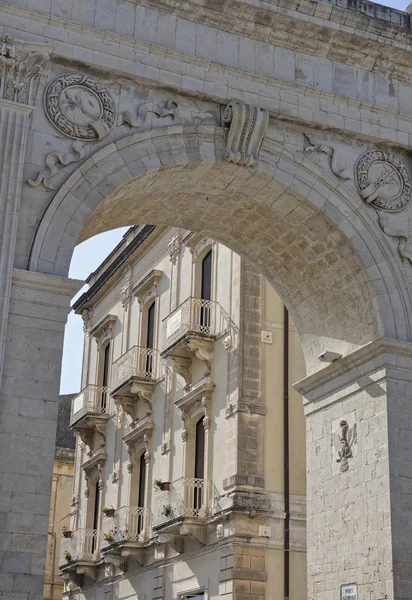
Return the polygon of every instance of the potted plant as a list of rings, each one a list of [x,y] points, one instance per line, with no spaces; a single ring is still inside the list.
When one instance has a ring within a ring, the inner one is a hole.
[[[103,514],[108,517],[113,517],[115,513],[115,510],[113,506],[109,507],[104,507],[102,510]]]
[[[162,514],[167,517],[169,517],[170,516],[172,512],[172,508],[170,504],[163,506]]]
[[[153,487],[157,490],[168,491],[170,488],[170,482],[162,482],[161,480],[157,479],[155,479],[153,483]]]
[[[67,563],[71,562],[72,560],[72,554],[71,556],[70,552],[66,551],[64,555],[64,558]]]
[[[105,541],[106,541],[110,543],[114,541],[114,532],[115,531],[111,530],[107,533],[104,533],[104,537]]]
[[[62,531],[64,537],[67,538],[71,538],[72,535],[72,531],[67,528],[67,526],[63,526]]]

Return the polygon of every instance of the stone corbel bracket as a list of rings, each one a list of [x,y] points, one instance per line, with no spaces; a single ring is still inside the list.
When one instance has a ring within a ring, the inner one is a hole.
[[[229,131],[227,140],[225,156],[227,161],[242,165],[253,167],[258,162],[260,150],[267,128],[269,120],[269,114],[268,110],[245,104],[239,101],[232,100],[225,108],[222,119],[224,125],[229,126]]]

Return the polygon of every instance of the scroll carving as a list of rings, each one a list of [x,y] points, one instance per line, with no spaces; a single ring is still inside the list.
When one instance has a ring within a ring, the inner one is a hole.
[[[325,144],[314,144],[308,134],[304,134],[304,137],[308,140],[309,146],[304,147],[304,152],[318,152],[326,154],[330,157],[330,167],[333,174],[339,178],[343,180],[348,180],[352,178],[347,168],[343,168],[338,166],[338,156],[336,151],[334,147],[329,146]]]
[[[176,117],[178,109],[178,103],[172,98],[163,103],[156,103],[152,101],[142,104],[138,109],[135,117],[130,111],[124,111],[121,115],[119,125],[125,125],[131,128],[138,128],[143,126],[149,113],[153,113],[158,119],[169,117],[171,117],[173,121]]]
[[[57,175],[61,167],[63,167],[80,160],[84,157],[85,153],[82,142],[76,140],[72,145],[72,152],[65,154],[53,152],[49,154],[46,159],[46,169],[39,172],[37,179],[35,180],[28,179],[27,183],[32,187],[37,187],[42,184],[47,191],[52,191],[56,189],[50,180]]]
[[[225,156],[227,161],[242,165],[251,166],[255,166],[258,160],[260,150],[266,131],[269,119],[269,111],[237,101],[231,101],[226,107],[223,114],[223,124],[230,126],[228,135]]]

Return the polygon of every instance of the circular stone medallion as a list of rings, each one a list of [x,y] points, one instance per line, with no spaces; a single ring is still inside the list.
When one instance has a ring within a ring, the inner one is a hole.
[[[412,192],[412,181],[403,163],[391,154],[381,151],[367,151],[358,159],[355,169],[357,186],[360,194],[365,201],[380,210],[391,212],[397,212],[403,210],[410,201]]]
[[[62,133],[72,138],[92,141],[104,138],[109,133],[115,122],[116,112],[114,101],[108,90],[97,81],[91,77],[78,74],[67,73],[58,76],[47,85],[45,92],[44,106],[46,114],[53,125]]]

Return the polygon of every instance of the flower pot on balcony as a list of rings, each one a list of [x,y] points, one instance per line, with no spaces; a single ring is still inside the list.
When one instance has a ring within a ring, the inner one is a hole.
[[[170,489],[170,482],[162,482],[162,488],[160,488],[164,491],[169,491]]]
[[[67,550],[64,555],[64,560],[65,558],[66,563],[68,563],[72,561],[72,556]]]
[[[70,530],[63,530],[63,536],[66,538],[71,538],[72,536],[72,531]]]
[[[107,508],[109,507],[104,507],[102,510],[105,516],[110,517],[114,517],[115,513],[115,509],[113,507]]]

